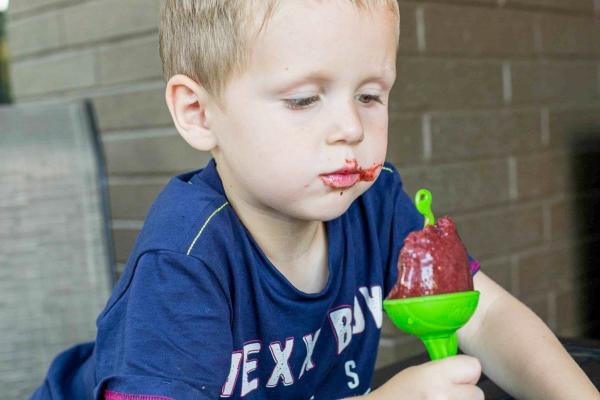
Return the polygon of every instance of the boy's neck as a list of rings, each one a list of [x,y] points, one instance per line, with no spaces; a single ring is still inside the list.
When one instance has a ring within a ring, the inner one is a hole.
[[[315,293],[321,291],[324,287],[328,278],[327,236],[326,225],[323,221],[306,221],[282,216],[259,209],[236,197],[235,193],[228,190],[228,185],[224,185],[224,189],[229,202],[246,228],[271,262],[296,288],[308,293]]]

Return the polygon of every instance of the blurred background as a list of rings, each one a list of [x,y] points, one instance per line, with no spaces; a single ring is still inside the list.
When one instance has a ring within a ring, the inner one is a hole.
[[[397,77],[390,106],[390,139],[388,160],[399,166],[409,194],[424,186],[434,192],[436,215],[453,215],[470,253],[481,261],[483,270],[530,307],[560,336],[600,338],[600,275],[599,271],[600,225],[600,0],[399,0],[402,22]],[[121,272],[151,202],[172,174],[203,167],[209,154],[197,153],[177,136],[164,101],[157,31],[159,0],[11,0],[7,12],[0,12],[0,102],[14,102],[13,108],[89,99],[105,164],[100,164],[108,181],[109,236],[116,265],[93,270],[81,267],[86,290],[77,290],[68,284],[61,287],[62,308],[46,306],[44,315],[33,318],[32,311],[1,299],[9,297],[29,304],[52,302],[51,290],[46,298],[31,289],[44,276],[30,271],[49,267],[20,262],[16,249],[0,245],[0,355],[0,386],[15,399],[22,398],[40,383],[51,359],[63,348],[94,337],[94,321],[108,295],[113,278]],[[417,340],[401,334],[386,320],[378,358],[378,367],[423,351]],[[0,185],[0,241],[17,243],[34,240],[37,233],[6,225],[19,205],[6,205],[15,194]],[[55,327],[48,319],[70,321],[69,334],[54,334],[52,341],[44,340]],[[108,285],[97,277],[106,273]],[[92,294],[98,301],[84,303]],[[26,252],[36,251],[36,241]],[[61,278],[60,268],[52,274]],[[4,122],[0,112],[0,132]]]

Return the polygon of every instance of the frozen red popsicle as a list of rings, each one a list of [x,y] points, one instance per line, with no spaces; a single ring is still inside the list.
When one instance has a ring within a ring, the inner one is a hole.
[[[456,230],[455,223],[449,217],[439,218],[435,225],[427,226],[422,230],[410,233],[406,238],[398,260],[398,281],[391,291],[387,298],[394,299],[450,293],[473,290],[473,282],[466,250]]]

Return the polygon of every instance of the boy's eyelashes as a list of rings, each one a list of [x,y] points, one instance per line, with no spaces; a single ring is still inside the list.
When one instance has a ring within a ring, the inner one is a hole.
[[[380,96],[378,95],[361,94],[357,97],[360,99],[359,101],[365,104],[368,104],[372,102],[373,101],[383,104],[383,102]]]
[[[320,96],[317,95],[308,97],[302,98],[283,99],[287,107],[293,110],[299,110],[307,108],[311,105],[319,100]],[[367,105],[374,101],[378,103],[383,104],[381,97],[380,95],[361,94],[357,95],[357,99],[363,104]]]
[[[313,96],[309,97],[303,98],[283,99],[288,107],[289,108],[295,110],[306,108],[312,104],[313,103],[319,100],[319,96]]]

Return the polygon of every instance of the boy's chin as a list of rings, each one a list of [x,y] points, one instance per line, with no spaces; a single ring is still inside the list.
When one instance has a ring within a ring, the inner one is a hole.
[[[354,197],[350,198],[344,192],[341,196],[338,192],[338,198],[328,199],[329,201],[318,202],[321,204],[311,204],[310,210],[305,210],[303,217],[303,219],[315,221],[329,221],[338,218],[347,211],[352,203],[355,199]],[[342,196],[347,196],[346,198],[342,198]]]
[[[336,219],[337,218],[343,214],[349,208],[347,207],[343,210],[339,211],[331,210],[327,210],[320,212],[317,214],[313,216],[311,216],[310,220],[317,221],[321,221],[325,222]]]

